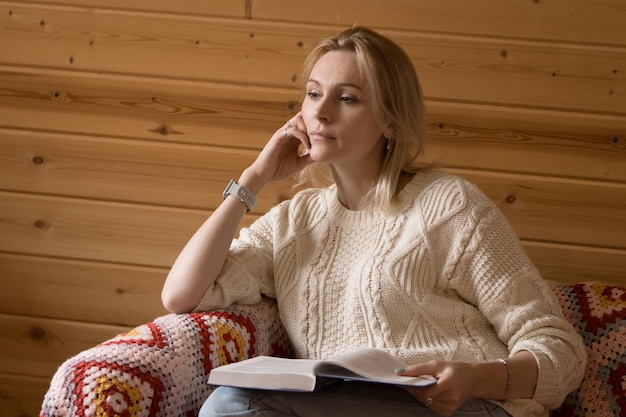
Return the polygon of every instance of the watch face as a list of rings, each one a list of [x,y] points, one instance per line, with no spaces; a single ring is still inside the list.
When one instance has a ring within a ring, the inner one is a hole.
[[[223,199],[226,199],[227,196],[232,194],[232,190],[236,184],[232,178],[226,187],[223,193]]]

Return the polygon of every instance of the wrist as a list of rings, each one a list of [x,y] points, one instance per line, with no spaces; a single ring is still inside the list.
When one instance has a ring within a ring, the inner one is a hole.
[[[473,397],[492,400],[507,400],[507,393],[510,397],[510,380],[509,369],[499,360],[494,362],[490,362],[474,363],[475,383],[474,388]]]
[[[249,168],[244,170],[237,181],[241,185],[248,189],[256,196],[267,182],[268,181],[261,177],[256,174]]]

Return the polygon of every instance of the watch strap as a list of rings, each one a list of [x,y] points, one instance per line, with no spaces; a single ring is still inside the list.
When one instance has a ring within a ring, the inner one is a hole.
[[[223,193],[223,199],[225,199],[230,195],[234,196],[240,200],[246,207],[247,212],[252,210],[256,203],[256,199],[254,194],[247,188],[239,184],[232,178],[225,189]]]

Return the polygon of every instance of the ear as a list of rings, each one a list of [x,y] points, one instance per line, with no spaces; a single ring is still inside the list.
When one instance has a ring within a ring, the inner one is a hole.
[[[393,130],[391,124],[387,124],[383,131],[383,136],[388,140],[393,138]]]

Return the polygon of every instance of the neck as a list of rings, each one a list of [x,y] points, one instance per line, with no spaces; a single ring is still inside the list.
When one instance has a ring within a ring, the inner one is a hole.
[[[337,193],[339,200],[347,209],[356,211],[368,209],[365,198],[372,186],[379,177],[382,170],[384,154],[381,148],[377,154],[381,155],[377,158],[372,158],[357,163],[335,164],[331,164],[331,169],[334,180],[337,187]]]
[[[374,183],[375,179],[370,177],[345,176],[337,175],[334,169],[333,174],[336,186],[337,186],[337,193],[339,200],[343,206],[350,210],[356,211],[365,210],[367,209],[366,201],[365,198]]]

